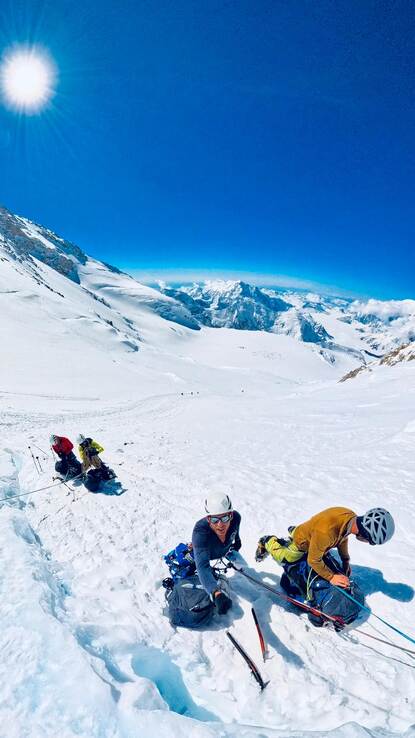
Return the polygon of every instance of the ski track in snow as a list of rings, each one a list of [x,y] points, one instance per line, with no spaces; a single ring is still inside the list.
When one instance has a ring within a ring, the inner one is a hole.
[[[415,519],[413,434],[414,398],[392,379],[382,384],[318,385],[272,396],[163,393],[118,406],[87,407],[84,411],[4,413],[9,442],[0,467],[1,497],[47,485],[53,472],[52,458],[39,455],[44,472],[37,476],[26,446],[33,442],[45,449],[50,431],[58,429],[72,437],[79,431],[91,433],[105,446],[104,458],[113,466],[127,491],[119,496],[87,493],[83,486],[74,486],[75,502],[63,485],[2,506],[4,572],[0,583],[16,611],[2,610],[3,653],[21,638],[21,661],[3,674],[10,716],[14,706],[31,724],[24,736],[56,736],[56,723],[62,726],[59,736],[89,735],[113,738],[141,735],[247,736],[300,736],[309,731],[333,731],[344,738],[405,732],[415,721],[415,661],[408,655],[350,632],[343,635],[309,626],[307,618],[234,574],[231,580],[236,602],[230,614],[203,633],[172,629],[163,614],[164,598],[160,580],[168,573],[161,556],[179,542],[189,540],[194,522],[203,515],[201,503],[206,489],[225,485],[242,517],[242,555],[260,578],[278,586],[280,568],[270,560],[255,566],[253,554],[259,535],[275,533],[283,536],[287,528],[328,505],[349,505],[358,512],[381,503],[390,509],[399,523],[396,537],[383,551],[351,541],[352,562],[373,610],[414,636],[415,609],[411,584],[415,582],[412,544]],[[270,684],[262,695],[224,633],[228,626],[252,655]],[[263,665],[249,608],[254,604],[270,649],[271,658]],[[409,646],[378,623],[362,619],[359,629]],[[49,710],[36,693],[28,702],[26,683],[39,684],[47,683]],[[23,737],[18,727],[7,730],[7,737]],[[64,706],[59,696],[63,690],[71,695]]]

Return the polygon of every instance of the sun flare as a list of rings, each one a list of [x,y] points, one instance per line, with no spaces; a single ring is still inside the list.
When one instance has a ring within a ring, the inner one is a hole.
[[[5,53],[0,66],[0,85],[3,98],[7,106],[17,111],[30,114],[40,112],[54,95],[56,80],[56,69],[53,62],[46,52],[37,48],[19,47]]]

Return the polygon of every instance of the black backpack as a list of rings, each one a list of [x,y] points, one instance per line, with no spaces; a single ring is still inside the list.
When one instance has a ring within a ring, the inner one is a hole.
[[[102,476],[100,468],[95,468],[88,471],[86,478],[84,482],[84,486],[91,492],[96,492],[98,489],[102,480]]]
[[[168,606],[168,614],[171,625],[197,629],[206,627],[211,621],[214,613],[214,605],[209,596],[201,584],[198,576],[194,575],[177,581],[172,588],[167,591],[165,596]]]
[[[66,457],[62,458],[55,463],[55,469],[58,474],[65,476],[68,480],[76,476],[80,476],[82,469],[80,462],[78,461],[73,453],[71,453]]]

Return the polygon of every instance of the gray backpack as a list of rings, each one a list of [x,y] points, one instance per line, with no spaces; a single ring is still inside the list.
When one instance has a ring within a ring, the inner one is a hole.
[[[177,581],[172,588],[166,592],[166,598],[168,605],[168,614],[171,625],[197,629],[205,627],[211,622],[214,612],[214,605],[209,596],[202,586],[198,576],[194,575]]]

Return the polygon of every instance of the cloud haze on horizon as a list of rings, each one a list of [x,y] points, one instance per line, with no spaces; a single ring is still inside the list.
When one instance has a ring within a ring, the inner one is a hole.
[[[333,285],[323,284],[312,280],[302,279],[286,275],[249,272],[237,270],[180,269],[134,269],[123,267],[121,268],[143,284],[154,284],[161,283],[181,285],[192,283],[202,283],[210,281],[236,281],[240,280],[250,284],[262,287],[278,287],[296,290],[314,291],[321,294],[336,295],[340,297],[359,298],[369,298],[370,296]]]

